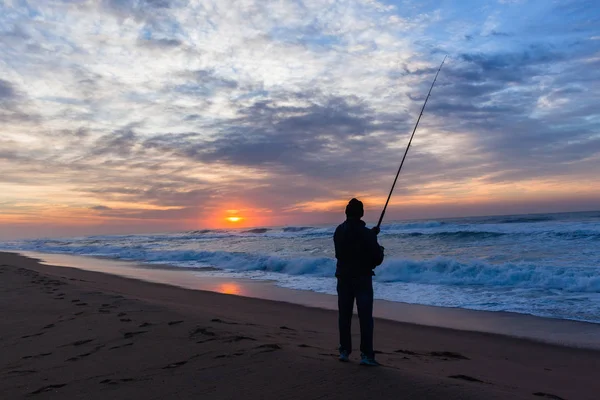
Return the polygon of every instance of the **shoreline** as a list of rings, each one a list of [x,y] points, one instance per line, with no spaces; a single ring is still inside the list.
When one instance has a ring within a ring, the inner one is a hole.
[[[335,311],[289,303],[183,288],[75,268],[46,265],[16,254],[0,253],[0,346],[3,350],[0,366],[0,390],[8,398],[34,397],[48,399],[84,398],[89,399],[168,398],[260,399],[353,398],[395,398],[400,394],[411,399],[528,399],[534,396],[558,399],[595,399],[600,388],[597,374],[600,352],[548,344],[485,333],[463,331],[377,319],[375,326],[375,343],[377,358],[384,366],[377,368],[359,367],[355,350],[349,364],[336,361],[337,315]],[[353,340],[358,343],[358,327],[356,321],[353,325]]]
[[[502,311],[498,312],[402,303],[376,299],[374,305],[374,318],[418,325],[452,329],[462,331],[487,333],[557,345],[600,350],[600,324],[589,322],[552,318]],[[289,303],[329,310],[337,310],[337,296],[304,290],[291,289],[278,286],[268,281],[254,280],[246,278],[205,276],[194,270],[188,270],[164,264],[145,264],[133,261],[127,261],[96,257],[22,251],[16,253],[27,257],[40,260],[40,264],[45,264],[115,275],[149,282],[166,284],[187,289],[206,291],[266,300]]]

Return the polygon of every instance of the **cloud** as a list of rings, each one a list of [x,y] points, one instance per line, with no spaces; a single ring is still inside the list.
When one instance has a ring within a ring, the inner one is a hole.
[[[153,48],[163,49],[176,48],[182,45],[182,41],[177,39],[168,39],[164,38],[158,39],[148,38],[150,39],[139,39],[138,44],[142,46]]]
[[[594,2],[537,5],[492,4],[475,12],[476,1],[457,6],[409,1],[411,7],[371,0],[343,0],[327,5],[313,1],[192,2],[181,0],[92,0],[84,2],[39,2],[25,7],[20,3],[0,4],[0,119],[3,125],[0,156],[1,182],[12,193],[28,193],[31,198],[90,210],[89,204],[102,204],[91,210],[108,217],[206,220],[227,202],[247,202],[259,210],[298,217],[302,204],[327,204],[353,194],[374,198],[384,197],[443,54],[451,54],[430,99],[400,181],[398,195],[426,199],[433,195],[450,198],[470,182],[489,185],[539,179],[589,182],[598,159],[599,95],[593,90],[600,78],[597,42],[598,31],[590,17],[597,8]]]
[[[0,79],[0,101],[4,101],[7,99],[12,99],[16,97],[16,92],[10,82]]]
[[[134,150],[137,142],[137,138],[135,133],[131,127],[126,127],[100,137],[96,141],[92,146],[89,153],[91,156],[114,155],[114,156],[127,157],[134,156]]]
[[[101,205],[96,205],[98,206],[95,206],[89,207],[93,210],[100,211],[104,211],[113,210],[109,207]]]

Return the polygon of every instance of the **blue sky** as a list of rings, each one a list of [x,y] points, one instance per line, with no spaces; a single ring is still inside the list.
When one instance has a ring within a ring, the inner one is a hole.
[[[315,223],[338,220],[345,200],[356,195],[366,200],[370,220],[376,218],[433,75],[444,55],[449,55],[425,114],[390,209],[391,218],[403,218],[600,209],[600,5],[593,1],[399,1],[343,0],[334,1],[50,0],[44,1],[0,0],[0,210],[0,237],[185,229],[221,225],[227,215],[241,215],[247,225]]]

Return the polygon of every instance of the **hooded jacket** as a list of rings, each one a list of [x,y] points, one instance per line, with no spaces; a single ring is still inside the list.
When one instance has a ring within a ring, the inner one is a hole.
[[[359,219],[349,217],[346,221],[338,226],[334,234],[335,255],[337,259],[336,277],[347,277],[370,276],[374,275],[373,269],[383,262],[384,255],[383,248],[378,243],[376,234],[372,230],[367,228],[365,222]]]

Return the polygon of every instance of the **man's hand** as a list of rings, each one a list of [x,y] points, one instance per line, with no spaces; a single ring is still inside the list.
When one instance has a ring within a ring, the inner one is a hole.
[[[374,235],[378,235],[380,232],[380,228],[377,226],[372,227],[371,230],[376,234]]]

